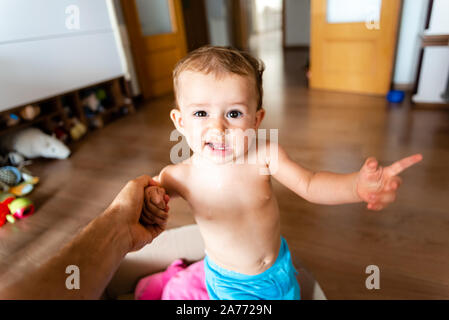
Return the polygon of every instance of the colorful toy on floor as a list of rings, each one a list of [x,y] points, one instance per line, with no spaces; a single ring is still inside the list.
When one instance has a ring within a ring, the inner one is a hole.
[[[11,223],[15,223],[16,219],[22,219],[27,217],[31,215],[35,212],[35,207],[31,200],[24,198],[16,198],[13,194],[7,193],[0,193],[0,226],[4,225],[7,221]]]
[[[405,92],[404,91],[396,90],[390,90],[387,95],[387,100],[392,103],[400,103],[404,100],[405,96]]]
[[[70,150],[59,140],[44,133],[40,130],[36,128],[28,128],[2,137],[1,146],[4,149],[17,152],[30,159],[41,157],[47,158],[66,159],[70,154]]]
[[[73,118],[72,121],[72,127],[70,130],[70,135],[73,140],[79,140],[87,131],[87,127],[76,118]]]
[[[59,122],[57,126],[53,131],[53,136],[54,136],[59,140],[64,143],[66,143],[68,140],[69,136],[64,126],[64,124],[61,120],[61,122]]]
[[[165,271],[148,276],[140,280],[136,286],[135,295],[135,299],[142,300],[209,300],[205,283],[204,260],[192,264],[188,266],[182,259],[178,259],[171,264]]]
[[[83,105],[86,116],[89,117],[96,115],[96,114],[104,112],[104,108],[101,104],[100,100],[97,97],[96,93],[94,92],[89,92],[82,100],[82,105]]]
[[[34,205],[31,200],[30,200],[26,198],[18,198],[14,200],[8,205],[8,207],[11,213],[14,217],[18,219],[22,219],[31,215],[34,213],[35,209]]]
[[[4,225],[7,221],[10,223],[14,223],[18,219],[23,219],[30,216],[35,212],[35,208],[33,203],[30,199],[24,198],[16,198],[13,194],[7,193],[0,193],[0,226]]]
[[[106,99],[107,97],[106,91],[103,89],[99,89],[97,90],[96,91],[96,96],[99,101],[102,101]]]
[[[9,113],[9,114],[4,115],[1,120],[2,123],[7,127],[11,127],[17,125],[20,121],[20,117],[13,113]]]
[[[0,227],[4,225],[8,219],[6,218],[10,213],[8,206],[2,203],[0,203]]]
[[[28,194],[34,189],[34,185],[30,183],[26,182],[23,182],[11,188],[8,191],[16,196],[23,196]]]
[[[35,177],[28,173],[26,169],[22,168],[23,172],[21,172],[18,168],[11,166],[0,167],[0,185],[4,192],[8,192],[17,196],[23,196],[29,193],[34,189],[34,185],[39,182],[39,178]]]
[[[0,196],[0,203],[2,204],[9,205],[12,201],[16,199],[16,196],[12,195],[14,194],[6,193],[1,193]]]
[[[85,116],[89,121],[89,126],[93,128],[100,128],[104,126],[102,118],[96,115],[103,113],[105,109],[101,102],[98,98],[96,92],[91,90],[86,92],[82,101],[83,108]],[[102,96],[101,92],[99,96]]]
[[[27,121],[30,121],[36,118],[40,113],[40,107],[35,105],[27,105],[21,110],[19,114],[20,114],[21,118]]]
[[[7,154],[7,158],[10,163],[14,166],[19,166],[25,163],[25,158],[20,154],[16,152],[10,152]]]
[[[21,180],[22,176],[20,172],[16,167],[10,166],[5,166],[0,168],[0,181],[10,186],[13,186],[18,184]]]

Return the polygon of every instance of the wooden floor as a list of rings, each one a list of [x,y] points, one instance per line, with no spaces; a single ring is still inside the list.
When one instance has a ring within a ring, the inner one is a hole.
[[[388,104],[383,97],[378,97],[309,90],[305,88],[304,66],[307,56],[307,51],[281,51],[279,37],[271,35],[267,42],[254,40],[253,49],[267,64],[265,79],[265,106],[267,113],[263,124],[264,128],[279,128],[279,140],[293,159],[312,170],[332,170],[338,172],[351,172],[359,169],[366,157],[374,155],[384,164],[419,151],[424,155],[424,161],[402,175],[404,181],[397,202],[382,212],[368,212],[363,205],[321,206],[308,203],[275,182],[274,186],[281,211],[282,232],[289,244],[291,250],[315,276],[329,299],[449,299],[449,112],[443,111],[413,109],[408,102],[397,106]],[[173,98],[167,97],[141,105],[136,114],[122,118],[103,129],[92,133],[76,146],[70,159],[62,161],[37,160],[30,169],[43,180],[31,196],[38,208],[36,214],[13,225],[9,224],[0,229],[0,284],[5,285],[51,256],[79,230],[106,207],[126,181],[144,173],[152,175],[169,163],[169,150],[175,143],[168,139],[173,128],[168,116]],[[169,228],[194,223],[186,204],[179,199],[171,204],[172,217],[169,224]],[[380,290],[366,290],[365,285],[365,268],[372,264],[380,267]]]

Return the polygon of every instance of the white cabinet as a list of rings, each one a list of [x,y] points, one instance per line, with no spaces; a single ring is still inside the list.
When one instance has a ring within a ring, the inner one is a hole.
[[[94,32],[99,31],[112,30],[107,8],[106,1],[102,0],[0,0],[0,43],[21,41],[44,38]],[[71,22],[75,14],[79,16],[79,29],[67,28],[66,22]]]
[[[11,43],[7,45],[0,45],[0,111],[29,102],[42,99],[100,82],[123,75],[123,73],[112,32],[73,36],[69,38],[59,37],[37,41],[30,41]]]
[[[117,45],[108,10],[107,0],[0,0],[0,111],[5,110],[110,79],[124,75]],[[79,11],[79,29],[71,29],[66,27],[66,19],[74,12],[70,10],[66,14],[66,8],[71,5],[75,5]]]

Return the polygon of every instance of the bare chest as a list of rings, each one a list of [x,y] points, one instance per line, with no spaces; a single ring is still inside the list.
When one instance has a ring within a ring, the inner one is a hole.
[[[196,168],[191,176],[190,183],[189,193],[186,200],[190,203],[194,211],[200,214],[203,213],[215,214],[234,212],[249,211],[256,210],[266,204],[272,197],[272,192],[270,176],[260,174],[258,165],[246,165],[212,170]]]

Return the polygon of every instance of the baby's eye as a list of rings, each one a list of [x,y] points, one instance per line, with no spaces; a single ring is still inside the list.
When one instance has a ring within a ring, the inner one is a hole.
[[[229,112],[228,111],[227,117],[232,118],[238,118],[242,116],[243,114],[243,113],[237,110],[233,110]]]
[[[208,114],[204,111],[196,111],[194,114],[194,116],[199,117],[206,117],[207,115]]]

